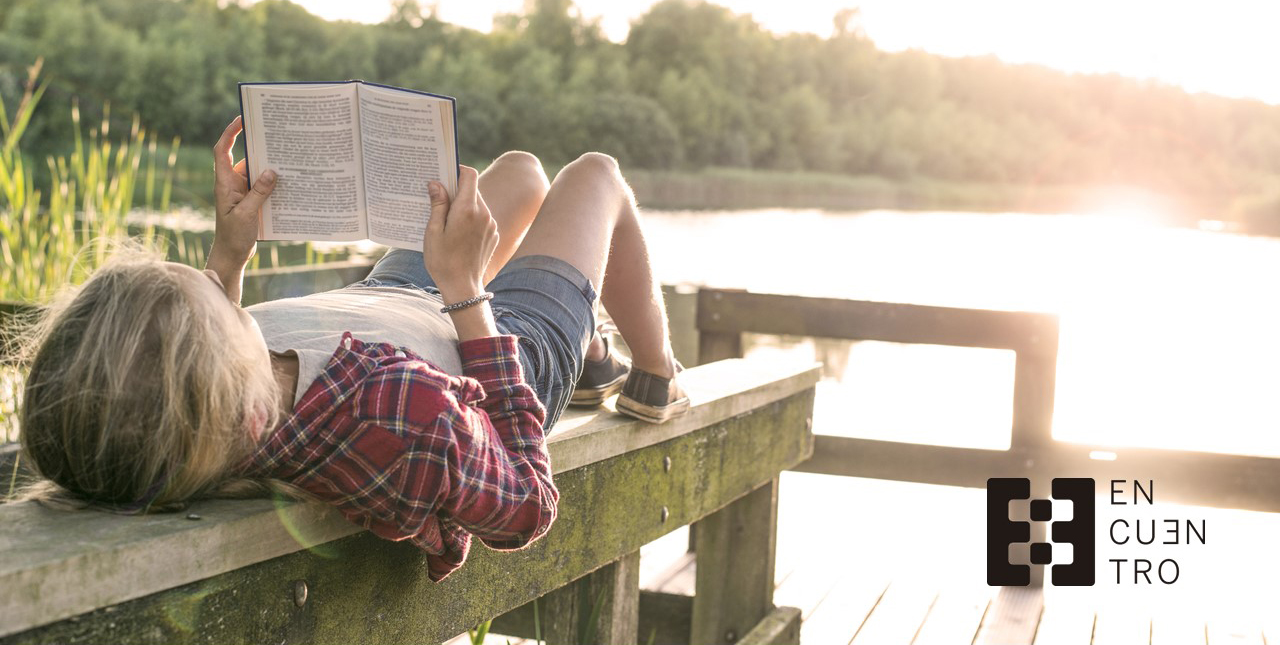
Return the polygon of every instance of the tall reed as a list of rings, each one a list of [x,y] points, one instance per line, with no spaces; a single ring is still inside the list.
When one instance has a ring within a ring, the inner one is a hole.
[[[46,159],[50,180],[44,191],[37,187],[35,175],[20,150],[20,141],[47,85],[38,80],[42,62],[38,60],[29,70],[22,98],[11,119],[0,104],[0,122],[3,126],[3,146],[0,150],[0,189],[3,193],[0,224],[0,299],[39,302],[63,284],[83,282],[105,259],[111,245],[93,242],[129,237],[128,215],[135,207],[135,194],[142,192],[146,209],[168,210],[179,140],[172,139],[163,168],[157,170],[157,160],[161,155],[155,136],[142,127],[136,114],[129,132],[117,142],[111,138],[110,105],[104,106],[102,122],[84,134],[78,103],[73,102],[74,148],[70,155],[50,155]],[[203,263],[203,244],[189,245],[184,232],[174,234],[178,260],[198,266]],[[171,246],[170,235],[148,224],[135,238],[162,249]]]

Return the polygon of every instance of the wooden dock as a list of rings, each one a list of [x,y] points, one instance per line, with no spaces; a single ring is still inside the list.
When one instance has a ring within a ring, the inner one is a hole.
[[[530,550],[499,556],[482,550],[443,586],[424,583],[411,550],[380,541],[310,507],[249,502],[210,502],[199,524],[157,517],[140,530],[117,518],[69,519],[0,506],[0,643],[36,643],[129,634],[144,642],[202,642],[222,636],[248,641],[397,642],[402,640],[468,642],[458,631],[493,617],[489,643],[527,643],[536,631],[552,642],[886,644],[1280,644],[1280,571],[1256,572],[1257,562],[1237,562],[1236,583],[1206,587],[1204,597],[1168,604],[1149,594],[1120,599],[1040,586],[1042,567],[1032,566],[1032,587],[986,587],[984,489],[988,477],[1028,477],[1039,483],[1059,473],[1086,473],[1102,485],[1112,477],[1159,480],[1164,501],[1270,513],[1280,512],[1280,459],[1190,451],[1081,445],[1054,440],[1052,431],[1058,332],[1057,317],[1040,313],[987,311],[669,287],[664,289],[677,357],[690,367],[685,384],[696,404],[687,418],[652,428],[604,412],[565,415],[549,441],[562,501],[558,526]],[[743,358],[745,333],[1013,350],[1016,355],[1009,448],[979,449],[860,438],[846,428],[812,427],[816,368],[785,368]],[[309,293],[357,280],[367,266],[269,271],[245,281],[248,300]],[[1280,520],[1271,520],[1257,535],[1280,535]],[[586,610],[590,596],[604,599],[602,615]],[[1031,541],[1046,541],[1042,522],[1035,522]],[[42,543],[40,535],[75,536]],[[1273,546],[1256,547],[1265,562]]]
[[[1088,603],[1052,587],[988,587],[982,576],[981,533],[974,539],[955,540],[923,554],[931,540],[925,533],[930,521],[925,517],[908,517],[891,527],[894,504],[886,498],[906,499],[913,504],[954,507],[956,516],[964,515],[983,503],[980,490],[784,472],[780,485],[775,604],[798,608],[801,613],[801,642],[810,645],[1145,645],[1261,645],[1280,642],[1280,612],[1250,611],[1224,615],[1212,589],[1203,597],[1175,606],[1158,603],[1110,602],[1091,593]],[[641,550],[640,584],[649,594],[679,598],[694,592],[696,557],[687,551],[687,530],[669,534]],[[812,511],[815,497],[857,498],[856,512],[843,517],[822,516]],[[535,641],[490,634],[487,645],[534,645]],[[465,645],[471,642],[463,635],[448,644]],[[639,643],[648,637],[642,630]]]

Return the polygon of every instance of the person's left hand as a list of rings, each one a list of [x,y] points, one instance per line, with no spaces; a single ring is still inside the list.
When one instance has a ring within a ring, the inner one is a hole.
[[[213,249],[233,260],[245,263],[255,254],[262,205],[275,187],[276,173],[269,169],[263,172],[250,190],[248,185],[246,162],[241,160],[233,165],[232,148],[243,127],[241,117],[236,117],[226,128],[214,147],[215,175],[215,239]]]

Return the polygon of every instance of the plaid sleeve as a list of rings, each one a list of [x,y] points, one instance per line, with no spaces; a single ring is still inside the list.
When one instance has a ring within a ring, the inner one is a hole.
[[[526,384],[519,360],[517,338],[509,335],[468,340],[459,345],[464,375],[480,384],[480,390],[467,400],[456,399],[436,418],[442,432],[456,438],[456,471],[450,475],[451,484],[439,511],[491,548],[505,550],[521,548],[544,534],[555,519],[559,494],[553,483],[543,429],[545,410],[532,389]]]

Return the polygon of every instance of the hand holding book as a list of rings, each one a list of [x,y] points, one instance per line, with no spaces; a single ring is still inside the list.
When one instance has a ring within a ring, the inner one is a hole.
[[[257,234],[260,226],[261,208],[275,187],[276,174],[271,170],[262,171],[251,191],[245,173],[245,160],[233,165],[232,149],[235,141],[242,129],[242,119],[238,116],[225,129],[214,148],[215,172],[215,236],[213,251],[225,257],[228,262],[246,264],[256,250]]]
[[[422,243],[425,267],[438,286],[446,304],[467,299],[484,291],[484,275],[498,241],[497,225],[478,190],[478,172],[473,168],[464,165],[461,170],[457,195],[451,200],[442,184],[431,183],[431,215]]]
[[[371,241],[410,250],[420,250],[430,210],[429,181],[439,181],[450,195],[457,194],[458,170],[454,98],[356,81],[336,83],[241,83],[240,90],[249,174],[255,176],[270,166],[280,175],[274,192],[263,207],[257,240]]]
[[[422,241],[424,264],[439,289],[444,304],[466,303],[484,292],[484,276],[498,242],[497,225],[478,190],[478,172],[473,168],[461,166],[457,195],[452,200],[442,184],[431,182],[431,216]],[[481,301],[476,305],[449,312],[460,341],[499,335],[488,302]]]

